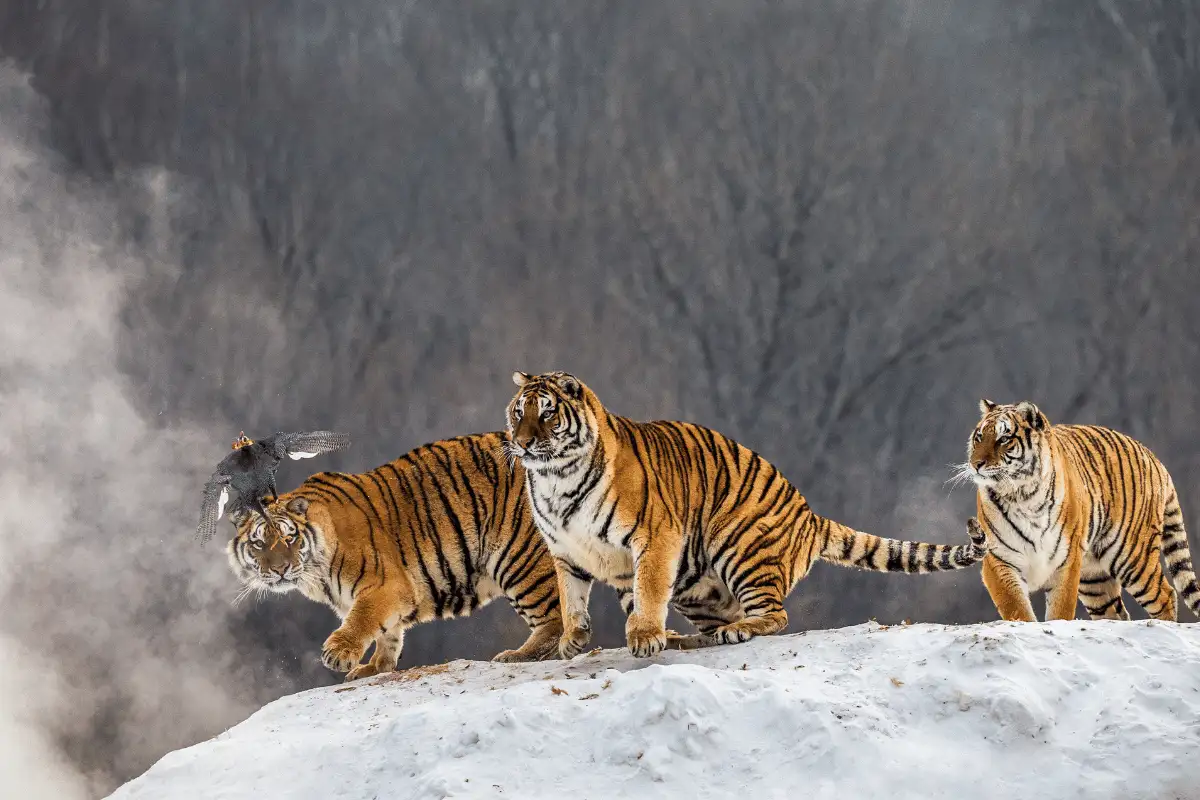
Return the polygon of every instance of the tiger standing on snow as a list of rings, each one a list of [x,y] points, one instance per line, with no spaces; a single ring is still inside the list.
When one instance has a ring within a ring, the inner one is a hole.
[[[521,465],[510,465],[502,451],[504,434],[490,432],[428,444],[369,472],[352,474],[326,472],[311,476],[296,489],[280,496],[268,509],[278,527],[278,536],[256,510],[240,509],[231,518],[238,531],[227,548],[232,569],[245,583],[244,591],[299,592],[334,609],[343,622],[324,642],[322,662],[352,680],[394,670],[402,650],[404,630],[420,622],[463,616],[503,594],[532,630],[522,647],[501,653],[493,660],[515,662],[554,657],[563,631],[553,562],[529,515]],[[376,649],[369,663],[359,663],[373,640]]]
[[[1159,557],[1165,558],[1167,571],[1189,608],[1200,616],[1200,590],[1193,569],[1176,489],[1165,467],[1144,445],[1121,433],[1095,425],[1052,425],[1033,402],[1002,405],[984,399],[980,404],[981,418],[968,443],[968,460],[959,473],[977,484],[978,517],[987,532],[990,548],[982,569],[984,582],[1003,620],[1035,621],[1029,591],[1048,590],[1045,619],[1074,619],[1078,597],[1093,619],[1130,619],[1120,595],[1123,586],[1153,618],[1175,621],[1177,612],[1175,592],[1164,578]]]
[[[953,546],[897,541],[862,533],[816,515],[796,489],[770,464],[751,450],[707,428],[684,422],[636,422],[608,412],[593,392],[573,376],[560,371],[534,376],[519,372],[512,377],[520,389],[507,408],[510,454],[525,464],[527,489],[534,519],[555,558],[564,619],[569,630],[590,631],[587,603],[593,576],[613,585],[627,615],[627,644],[634,656],[650,656],[667,646],[689,648],[737,642],[782,631],[788,623],[783,598],[818,558],[862,569],[916,573],[964,568],[984,557],[984,534],[976,530],[971,545]],[[694,636],[668,636],[665,624],[670,602],[700,631]],[[588,642],[564,635],[560,655],[570,659]]]

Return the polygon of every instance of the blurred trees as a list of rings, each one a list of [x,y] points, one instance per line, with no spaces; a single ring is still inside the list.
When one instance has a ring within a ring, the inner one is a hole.
[[[7,3],[0,22],[4,50],[27,68],[54,108],[57,145],[83,173],[119,180],[138,169],[166,169],[169,187],[150,203],[174,231],[176,269],[143,284],[128,306],[127,366],[145,385],[147,407],[184,418],[218,412],[236,428],[336,425],[352,429],[368,444],[338,466],[366,468],[427,439],[499,426],[511,369],[570,368],[592,384],[613,408],[640,417],[691,417],[737,436],[778,463],[822,511],[866,528],[944,540],[958,538],[970,493],[934,492],[973,417],[976,395],[1036,398],[1053,418],[1107,422],[1146,439],[1174,470],[1187,497],[1200,478],[1200,463],[1186,433],[1195,430],[1197,337],[1189,318],[1195,295],[1196,192],[1197,16],[1178,3],[1015,4],[1002,10],[945,2],[782,2],[485,4],[266,2],[233,9],[223,4],[98,2],[83,10],[63,0]],[[899,582],[820,573],[822,612],[802,624],[845,624],[871,613],[966,618],[991,615],[973,578]],[[148,198],[131,199],[129,236],[137,236]],[[832,599],[848,585],[872,596],[849,607]],[[925,515],[905,514],[915,491]]]
[[[173,419],[224,419],[213,448],[238,430],[333,426],[352,430],[361,444],[331,467],[366,469],[428,439],[501,427],[513,369],[576,372],[616,411],[640,418],[685,417],[716,427],[768,456],[823,513],[878,533],[957,542],[974,501],[966,488],[948,495],[946,463],[961,459],[979,398],[1036,400],[1053,420],[1111,424],[1145,440],[1171,468],[1187,509],[1200,509],[1200,330],[1196,329],[1200,100],[1200,11],[1169,0],[1104,0],[1075,4],[888,0],[789,2],[763,0],[440,3],[388,0],[269,0],[255,3],[12,0],[0,5],[0,52],[17,60],[52,105],[56,146],[79,172],[119,185],[139,170],[165,170],[161,195],[129,188],[128,237],[155,223],[172,231],[171,268],[140,284],[128,303],[125,363],[145,388],[145,409]],[[793,628],[850,624],[868,617],[961,621],[996,617],[975,573],[912,579],[818,569],[792,596]],[[502,611],[413,635],[405,662],[490,653],[520,625]],[[269,631],[271,652],[292,653],[318,643],[326,616],[296,602],[297,628],[282,632],[248,611],[251,630]],[[609,595],[595,599],[603,643],[618,643],[621,628]],[[473,642],[462,631],[496,633]]]

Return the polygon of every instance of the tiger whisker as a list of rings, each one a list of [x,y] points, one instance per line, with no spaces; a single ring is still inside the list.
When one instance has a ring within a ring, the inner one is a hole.
[[[944,484],[950,485],[952,489],[960,485],[973,479],[974,471],[968,463],[953,463],[948,465],[954,471]]]
[[[500,448],[508,464],[509,468],[513,468],[520,458],[520,453],[515,444],[507,440],[501,442]]]
[[[255,583],[249,582],[241,586],[233,599],[232,604],[235,607],[240,606],[249,596],[257,588]]]

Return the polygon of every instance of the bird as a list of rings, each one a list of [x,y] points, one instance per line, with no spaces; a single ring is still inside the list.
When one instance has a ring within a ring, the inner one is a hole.
[[[274,499],[278,497],[275,481],[275,473],[280,462],[285,456],[297,460],[347,448],[350,444],[349,434],[327,431],[289,433],[279,432],[255,442],[242,431],[232,445],[233,451],[221,461],[204,487],[200,519],[195,533],[202,545],[215,535],[217,522],[221,519],[230,502],[230,489],[238,495],[230,511],[246,508],[258,511],[272,528],[272,519],[262,500],[269,494]]]

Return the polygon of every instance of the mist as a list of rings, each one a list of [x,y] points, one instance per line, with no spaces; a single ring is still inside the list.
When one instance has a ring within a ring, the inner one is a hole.
[[[286,679],[263,693],[229,632],[230,589],[224,564],[186,539],[197,486],[210,470],[214,443],[200,426],[162,424],[137,407],[136,392],[117,364],[122,308],[132,286],[178,267],[156,258],[152,247],[133,252],[117,238],[117,205],[105,191],[65,176],[60,160],[45,150],[45,104],[11,66],[0,67],[0,232],[3,285],[0,314],[5,321],[0,360],[0,439],[5,457],[0,473],[4,557],[0,562],[0,592],[6,610],[0,617],[0,795],[17,797],[90,797],[112,787],[113,778],[139,770],[168,749],[188,744],[243,717],[267,696],[287,689]],[[160,177],[147,177],[146,196],[170,190]]]
[[[338,428],[354,436],[350,450],[280,468],[281,490],[319,469],[367,470],[429,440],[502,427],[512,371],[570,370],[615,411],[632,417],[689,419],[716,428],[760,452],[793,481],[818,513],[881,535],[961,543],[974,493],[944,485],[976,420],[978,399],[1036,401],[1051,421],[1107,424],[1145,441],[1171,470],[1188,521],[1200,502],[1200,329],[1195,324],[1200,285],[1200,77],[1188,55],[1200,46],[1200,12],[1173,2],[781,2],[396,3],[389,0],[280,0],[236,6],[189,2],[21,0],[0,5],[0,56],[7,57],[0,110],[0,257],[4,272],[0,434],[4,441],[0,648],[0,788],[95,797],[146,768],[166,751],[215,734],[272,698],[338,680],[316,658],[336,620],[328,610],[292,596],[241,607],[218,540],[203,550],[191,540],[203,482],[239,432]],[[869,575],[819,564],[788,598],[791,631],[881,620],[964,622],[997,618],[976,570],[921,578]],[[401,666],[489,656],[524,637],[512,610],[495,604],[468,620],[418,627],[407,640]],[[597,644],[622,644],[622,615],[603,588],[592,599]]]

